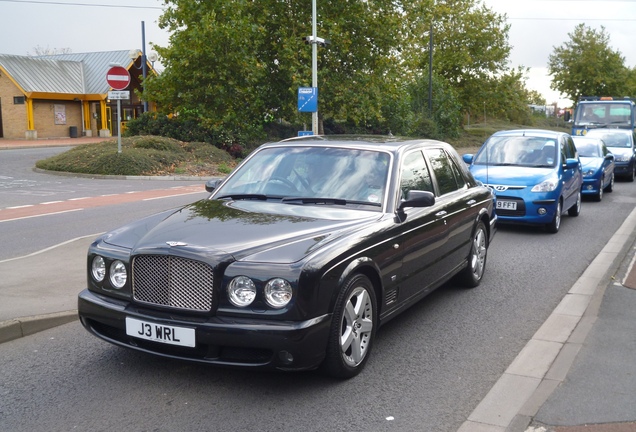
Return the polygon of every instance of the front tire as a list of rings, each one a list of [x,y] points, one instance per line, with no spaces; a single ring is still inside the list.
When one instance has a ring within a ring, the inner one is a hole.
[[[472,237],[472,242],[470,252],[468,258],[468,265],[462,272],[458,274],[458,282],[462,285],[468,288],[474,288],[479,286],[485,272],[488,244],[488,237],[485,225],[482,221],[479,221]]]
[[[609,183],[605,189],[606,192],[612,192],[614,187],[615,178],[615,174],[613,172]]]
[[[546,227],[547,231],[554,234],[558,232],[560,227],[561,219],[561,214],[562,204],[560,199],[557,204],[557,208],[555,214],[555,215],[551,223],[547,224]]]
[[[595,197],[594,197],[597,202],[598,202],[602,201],[604,189],[603,190],[603,186],[605,182],[605,178],[603,177],[600,182],[599,190]]]
[[[572,217],[576,217],[580,214],[582,198],[581,197],[581,193],[579,190],[577,197],[576,202],[572,207],[568,209],[568,215]]]
[[[375,294],[371,281],[365,276],[361,274],[353,274],[345,283],[338,297],[333,314],[330,332],[325,359],[321,367],[323,372],[333,377],[340,378],[351,378],[359,374],[368,360],[373,343],[377,325],[377,310]]]

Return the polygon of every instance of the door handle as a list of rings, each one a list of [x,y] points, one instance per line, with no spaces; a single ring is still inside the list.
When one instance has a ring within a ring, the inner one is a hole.
[[[434,215],[440,217],[447,215],[447,212],[443,210],[438,212]]]
[[[476,202],[476,200],[472,199],[468,201],[467,204],[470,205],[474,205]]]

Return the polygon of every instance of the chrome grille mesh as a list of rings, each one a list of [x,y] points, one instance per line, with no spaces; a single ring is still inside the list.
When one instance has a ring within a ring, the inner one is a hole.
[[[133,259],[133,295],[135,300],[146,303],[195,311],[210,311],[212,307],[213,281],[213,272],[210,266],[202,262],[173,256],[155,255],[139,255]]]

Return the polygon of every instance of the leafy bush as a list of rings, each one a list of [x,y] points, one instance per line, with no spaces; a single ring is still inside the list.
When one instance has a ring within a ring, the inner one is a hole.
[[[235,160],[226,152],[206,143],[201,142],[189,143],[182,143],[174,139],[154,136],[139,136],[122,138],[122,152],[118,152],[117,140],[110,140],[99,143],[80,145],[64,153],[37,162],[36,167],[47,170],[99,175],[163,175],[186,172],[189,164],[196,175],[209,175],[214,166],[222,165],[224,170],[235,165]]]

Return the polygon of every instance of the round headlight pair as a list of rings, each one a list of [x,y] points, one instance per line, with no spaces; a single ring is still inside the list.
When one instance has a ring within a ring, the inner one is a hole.
[[[127,280],[127,273],[126,268],[123,262],[119,260],[115,260],[110,266],[109,279],[111,284],[114,288],[119,289],[123,287]],[[96,256],[92,261],[91,272],[93,279],[98,282],[102,282],[105,278],[106,274],[106,264],[104,258],[100,256]]]
[[[230,303],[237,307],[245,307],[251,305],[256,298],[257,292],[254,282],[249,278],[245,276],[238,276],[231,280],[227,289],[228,296]],[[292,300],[292,288],[288,281],[281,278],[275,278],[268,281],[264,288],[264,295],[266,303],[271,307],[277,309],[285,306]]]

